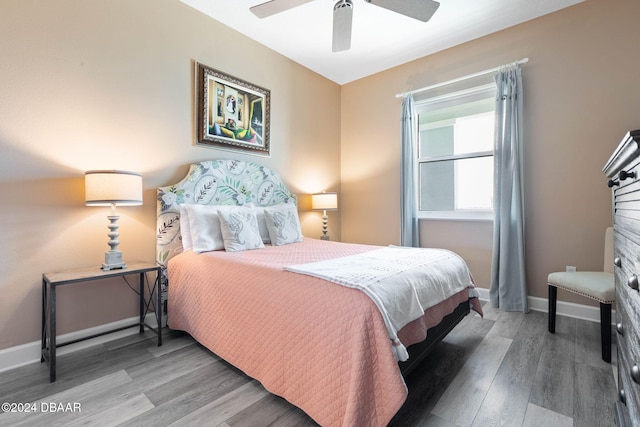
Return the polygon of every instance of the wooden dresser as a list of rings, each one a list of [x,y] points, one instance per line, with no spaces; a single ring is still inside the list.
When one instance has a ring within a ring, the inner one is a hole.
[[[613,191],[614,256],[616,291],[616,315],[618,383],[618,398],[615,409],[616,426],[640,426],[640,294],[639,290],[640,274],[640,130],[628,132],[605,166],[603,171],[609,179],[608,185]]]

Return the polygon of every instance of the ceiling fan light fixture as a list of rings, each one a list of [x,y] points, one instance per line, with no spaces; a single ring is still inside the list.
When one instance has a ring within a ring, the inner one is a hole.
[[[333,36],[332,51],[335,52],[344,51],[350,49],[353,11],[353,4],[351,0],[339,0],[334,4],[333,25]]]

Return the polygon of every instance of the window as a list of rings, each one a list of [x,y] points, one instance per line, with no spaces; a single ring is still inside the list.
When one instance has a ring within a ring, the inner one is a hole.
[[[415,102],[418,115],[419,137],[417,165],[418,176],[419,214],[420,218],[463,219],[493,219],[493,166],[495,85],[491,84],[451,93]]]

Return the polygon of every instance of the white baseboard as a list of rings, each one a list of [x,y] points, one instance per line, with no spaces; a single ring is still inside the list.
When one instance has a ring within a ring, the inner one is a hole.
[[[600,323],[600,308],[598,307],[560,301],[557,301],[556,308],[556,314],[558,315],[580,319]],[[548,298],[528,297],[528,303],[530,310],[548,313]],[[483,301],[489,301],[489,289],[483,288],[477,288],[480,294],[480,299]],[[615,310],[612,310],[612,323],[615,318]]]
[[[94,335],[104,333],[108,331],[133,325],[129,328],[103,335],[83,341],[57,348],[56,354],[61,355],[138,333],[138,316],[118,321],[58,336],[56,339],[59,344],[85,338]],[[39,362],[41,358],[41,341],[36,341],[21,345],[0,350],[0,372],[6,371],[12,369],[32,363]],[[155,328],[157,324],[156,320],[154,316],[147,316],[146,323],[150,326]]]

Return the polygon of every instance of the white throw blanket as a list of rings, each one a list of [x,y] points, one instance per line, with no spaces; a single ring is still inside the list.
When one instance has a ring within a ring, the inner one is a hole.
[[[469,270],[465,262],[456,254],[448,250],[391,246],[355,255],[311,263],[284,267],[287,271],[318,277],[345,286],[361,290],[372,299],[379,309],[387,327],[393,350],[397,360],[404,361],[408,359],[408,354],[403,344],[398,340],[397,331],[412,321],[424,315],[425,310],[443,301],[458,292],[470,287],[470,297],[479,295],[474,287]]]

